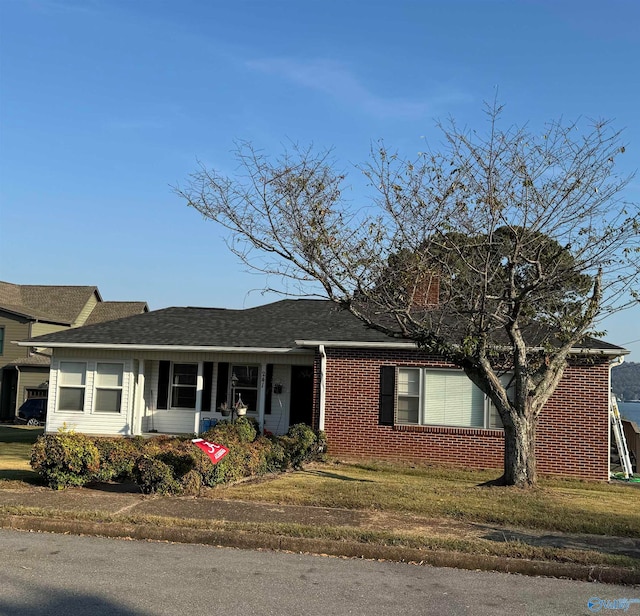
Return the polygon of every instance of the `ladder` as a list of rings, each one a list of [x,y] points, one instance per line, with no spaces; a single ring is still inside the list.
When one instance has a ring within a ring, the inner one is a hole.
[[[615,439],[625,479],[628,479],[633,476],[632,466],[628,448],[623,428],[622,420],[619,411],[616,398],[614,394],[610,392],[610,422]]]

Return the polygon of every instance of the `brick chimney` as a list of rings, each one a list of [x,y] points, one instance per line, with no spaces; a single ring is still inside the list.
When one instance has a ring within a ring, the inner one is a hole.
[[[419,276],[413,287],[407,289],[407,294],[410,300],[410,304],[412,308],[427,309],[437,306],[439,302],[439,293],[440,291],[439,276],[432,273],[425,273]]]

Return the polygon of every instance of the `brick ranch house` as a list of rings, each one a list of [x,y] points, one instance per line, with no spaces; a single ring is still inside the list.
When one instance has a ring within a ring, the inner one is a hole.
[[[364,326],[359,320],[325,300],[285,300],[246,310],[174,307],[25,340],[17,344],[53,349],[46,431],[53,432],[64,426],[89,434],[128,436],[149,433],[199,433],[206,420],[223,419],[221,408],[242,400],[263,429],[282,434],[294,423],[305,423],[326,432],[330,454],[338,457],[409,461],[481,468],[502,468],[504,435],[498,414],[483,393],[461,371],[439,357],[417,349],[413,343],[392,339]],[[609,479],[609,399],[611,366],[629,352],[622,348],[593,338],[574,351],[561,382],[540,415],[536,448],[539,472],[597,480]]]

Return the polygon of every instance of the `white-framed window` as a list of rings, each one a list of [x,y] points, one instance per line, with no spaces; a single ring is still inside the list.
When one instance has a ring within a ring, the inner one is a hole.
[[[196,409],[196,395],[197,387],[198,367],[198,363],[173,363],[171,376],[170,405],[172,409]]]
[[[75,411],[80,412],[84,411],[85,392],[86,384],[86,362],[81,362],[64,361],[59,363],[59,373],[58,402],[57,407],[59,411]]]
[[[480,389],[471,381],[463,371],[452,369],[435,369],[408,367],[399,367],[397,373],[396,422],[402,424],[429,425],[478,428],[502,428],[497,411]]]
[[[231,367],[230,388],[231,386],[230,397],[232,404],[236,404],[240,398],[247,407],[247,413],[252,414],[257,414],[259,365],[255,365],[234,364]]]
[[[94,411],[97,412],[121,413],[122,398],[123,378],[124,367],[122,363],[116,363],[98,362],[96,366],[95,379],[95,388]]]
[[[398,370],[397,393],[397,421],[401,423],[421,423],[421,403],[422,377],[423,371],[418,368],[401,368]]]

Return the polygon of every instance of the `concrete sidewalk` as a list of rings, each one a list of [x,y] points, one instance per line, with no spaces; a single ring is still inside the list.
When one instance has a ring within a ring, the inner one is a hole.
[[[58,491],[40,487],[0,488],[0,527],[28,530],[85,534],[181,542],[191,542],[251,549],[273,549],[353,557],[407,561],[440,566],[495,570],[622,583],[640,584],[640,572],[601,566],[589,566],[550,561],[529,561],[522,559],[381,545],[371,542],[319,539],[275,534],[263,531],[229,529],[224,523],[266,523],[347,528],[368,531],[386,531],[425,536],[464,539],[481,539],[498,542],[517,541],[527,545],[593,551],[601,553],[624,555],[640,560],[640,539],[556,533],[454,521],[372,511],[220,500],[211,498],[148,496],[117,486],[99,486],[95,488],[74,488]]]

